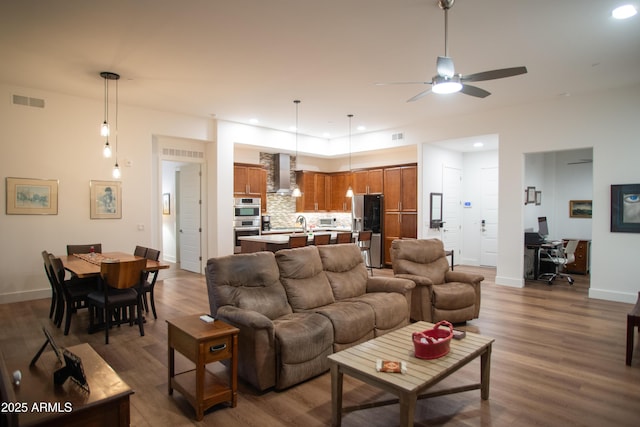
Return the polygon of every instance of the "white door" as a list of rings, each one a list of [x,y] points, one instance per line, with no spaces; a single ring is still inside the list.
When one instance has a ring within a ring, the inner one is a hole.
[[[201,261],[201,165],[195,163],[180,167],[178,183],[178,199],[179,203],[177,207],[178,237],[178,259],[180,264],[180,268],[186,270],[202,274]]]
[[[445,222],[443,227],[442,238],[445,250],[454,250],[454,260],[460,260],[461,252],[462,215],[461,200],[462,170],[445,166],[443,169],[443,221]]]
[[[498,167],[486,168],[482,170],[482,195],[481,224],[482,226],[480,264],[484,266],[496,267],[497,263],[497,240],[498,218]]]

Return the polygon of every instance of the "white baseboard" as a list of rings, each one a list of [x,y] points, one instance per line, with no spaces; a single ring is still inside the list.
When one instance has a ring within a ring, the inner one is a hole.
[[[524,278],[514,278],[508,277],[496,276],[495,281],[496,285],[501,285],[513,287],[518,288],[523,288],[524,286]]]
[[[40,290],[35,290],[15,292],[0,294],[0,303],[4,304],[9,303],[27,301],[47,298],[51,298],[51,289],[42,289]]]

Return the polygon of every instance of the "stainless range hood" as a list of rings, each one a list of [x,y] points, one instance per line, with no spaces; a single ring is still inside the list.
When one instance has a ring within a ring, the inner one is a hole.
[[[290,174],[291,162],[289,154],[280,153],[275,155],[274,162],[274,186],[276,194],[283,195],[290,195],[291,191]]]

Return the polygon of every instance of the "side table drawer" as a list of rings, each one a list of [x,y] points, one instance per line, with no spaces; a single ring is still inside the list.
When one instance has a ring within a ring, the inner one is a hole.
[[[229,359],[232,355],[232,336],[225,336],[203,341],[201,344],[201,351],[203,354],[205,359],[205,363],[208,363],[220,360]]]

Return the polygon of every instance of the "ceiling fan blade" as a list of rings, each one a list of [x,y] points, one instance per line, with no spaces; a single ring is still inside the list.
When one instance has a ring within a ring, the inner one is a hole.
[[[483,89],[473,86],[464,84],[460,92],[465,94],[468,95],[480,98],[484,98],[490,95],[491,93]]]
[[[422,92],[407,100],[406,102],[413,102],[425,96],[431,92],[431,88],[430,88]]]
[[[518,75],[527,73],[526,67],[522,66],[521,67],[517,67],[501,69],[494,70],[461,76],[461,81],[483,81],[504,78]]]
[[[455,73],[454,64],[452,58],[444,56],[438,56],[437,61],[437,74],[441,76],[448,77],[452,77]]]
[[[393,85],[412,84],[431,84],[431,81],[415,81],[411,82],[378,82],[374,84],[379,86],[386,85]]]

